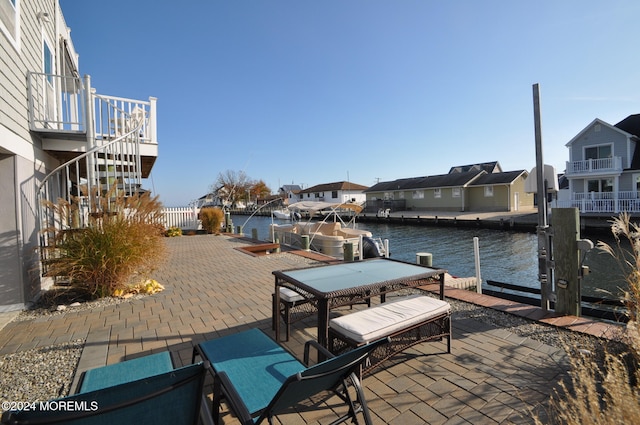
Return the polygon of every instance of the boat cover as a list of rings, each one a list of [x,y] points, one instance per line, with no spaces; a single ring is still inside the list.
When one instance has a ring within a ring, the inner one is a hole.
[[[344,209],[348,209],[353,211],[357,214],[361,212],[363,208],[361,205],[353,203],[336,203],[316,201],[301,201],[288,205],[289,210],[308,211],[314,213],[322,210],[329,209],[333,210]]]

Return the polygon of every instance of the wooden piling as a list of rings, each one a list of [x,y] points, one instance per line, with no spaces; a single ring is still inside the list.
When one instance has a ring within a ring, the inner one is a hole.
[[[577,208],[553,208],[551,216],[551,223],[553,231],[553,258],[555,267],[554,272],[554,280],[557,298],[555,308],[557,313],[576,316],[580,316],[581,308],[580,302],[581,294],[578,276],[580,263],[578,247],[579,231],[579,213]]]

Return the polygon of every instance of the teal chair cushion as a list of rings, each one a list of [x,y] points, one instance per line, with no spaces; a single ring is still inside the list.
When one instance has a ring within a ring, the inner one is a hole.
[[[305,365],[299,361],[273,340],[258,329],[254,329],[247,331],[204,342],[198,345],[200,352],[205,359],[209,361],[215,372],[225,372],[233,383],[240,397],[246,402],[248,410],[253,413],[265,408],[273,398],[287,378],[306,369]]]
[[[85,372],[79,388],[78,393],[84,393],[109,387],[132,381],[149,377],[171,371],[174,367],[169,351],[162,352],[106,366],[89,370]]]
[[[165,423],[175,425],[194,425],[198,422],[202,396],[202,390],[206,369],[204,363],[198,363],[157,375],[90,392],[75,394],[71,396],[37,405],[40,409],[15,412],[5,412],[2,417],[2,424],[51,424],[55,423],[79,425],[107,425],[118,424],[153,425]]]

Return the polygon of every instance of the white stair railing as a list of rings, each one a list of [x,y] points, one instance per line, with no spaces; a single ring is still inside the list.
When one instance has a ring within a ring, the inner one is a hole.
[[[106,194],[120,193],[126,196],[136,193],[140,190],[141,181],[140,136],[145,124],[144,116],[134,116],[116,106],[107,98],[92,94],[92,102],[86,102],[95,107],[95,111],[100,111],[91,119],[88,151],[57,167],[42,180],[37,190],[40,226],[40,249],[43,268],[46,267],[46,249],[61,230],[84,228],[89,225],[90,215],[107,213],[101,209],[109,209],[110,199],[105,198]],[[60,209],[54,205],[66,205],[68,213],[60,214]],[[87,111],[88,115],[93,117],[93,111]],[[107,134],[102,129],[110,129]]]

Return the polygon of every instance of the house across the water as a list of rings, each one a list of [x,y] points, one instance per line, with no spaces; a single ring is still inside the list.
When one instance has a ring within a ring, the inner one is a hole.
[[[533,195],[524,191],[524,183],[528,175],[527,170],[520,170],[504,172],[497,161],[485,163],[452,167],[447,174],[407,178],[378,183],[366,190],[366,212],[388,211],[476,211],[481,212],[518,211],[523,208],[531,208],[535,204]]]
[[[578,208],[581,214],[610,216],[624,211],[633,214],[640,214],[640,114],[631,115],[614,125],[609,124],[597,118],[593,121],[565,145],[569,148],[569,160],[566,164],[565,177],[569,188],[561,190],[558,206]]]

